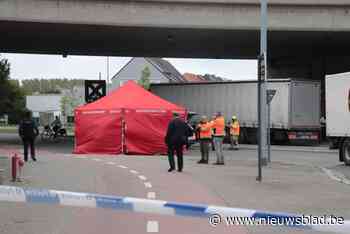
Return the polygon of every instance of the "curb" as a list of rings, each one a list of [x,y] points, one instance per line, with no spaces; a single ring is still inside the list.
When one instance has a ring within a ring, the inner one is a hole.
[[[338,154],[338,150],[332,150],[326,149],[326,147],[325,146],[323,150],[320,146],[318,149],[315,147],[310,147],[310,149],[302,148],[296,146],[295,148],[290,148],[289,146],[285,146],[283,149],[284,146],[272,146],[271,149],[273,151],[277,151],[296,152],[317,153],[325,153]],[[256,150],[259,148],[255,145],[250,146],[248,145],[241,145],[240,144],[239,149],[248,150]],[[192,145],[191,148],[197,150],[199,150],[199,145]],[[227,150],[227,148],[224,148],[224,150]]]
[[[335,150],[319,149],[302,149],[294,148],[296,149],[290,148],[276,148],[272,146],[271,149],[273,151],[279,151],[294,152],[298,152],[315,153],[329,153],[336,154],[339,152]],[[257,150],[257,147],[251,147],[241,146],[240,149],[253,150]]]

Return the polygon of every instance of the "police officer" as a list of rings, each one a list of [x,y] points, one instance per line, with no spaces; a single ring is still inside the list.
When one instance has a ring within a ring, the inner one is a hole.
[[[170,167],[168,171],[168,172],[172,172],[175,168],[174,151],[176,151],[178,166],[178,170],[180,173],[183,169],[183,147],[186,143],[187,141],[188,131],[188,127],[186,123],[180,118],[178,113],[174,113],[173,116],[173,120],[169,123],[165,139],[165,142],[168,148],[168,158]]]
[[[32,116],[30,111],[26,111],[24,119],[20,122],[19,129],[18,128],[19,135],[21,138],[23,142],[24,150],[24,159],[27,163],[28,159],[28,149],[30,146],[30,151],[31,157],[33,161],[36,161],[35,152],[35,139],[39,134],[39,132],[35,122],[32,120]]]

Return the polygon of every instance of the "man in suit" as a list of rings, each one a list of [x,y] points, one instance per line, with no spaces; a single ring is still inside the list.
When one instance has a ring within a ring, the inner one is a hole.
[[[174,118],[169,123],[165,139],[165,142],[168,148],[168,158],[170,166],[168,172],[175,170],[174,150],[175,151],[176,151],[178,166],[178,171],[181,172],[183,168],[183,147],[186,143],[187,142],[188,128],[187,124],[180,118],[178,113],[174,113],[173,116]]]
[[[27,163],[28,159],[28,149],[30,146],[30,151],[31,157],[33,161],[36,161],[35,152],[35,139],[39,134],[39,132],[35,122],[32,119],[31,112],[26,110],[25,114],[25,118],[20,122],[19,129],[19,135],[21,138],[23,142],[24,150],[24,159]]]

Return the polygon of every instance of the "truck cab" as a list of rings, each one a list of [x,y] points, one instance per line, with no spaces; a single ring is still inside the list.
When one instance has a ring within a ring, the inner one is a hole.
[[[326,76],[326,126],[327,136],[329,140],[333,143],[332,147],[336,146],[339,150],[339,161],[343,162],[350,167],[350,99],[350,72],[347,73],[345,73],[330,75]]]

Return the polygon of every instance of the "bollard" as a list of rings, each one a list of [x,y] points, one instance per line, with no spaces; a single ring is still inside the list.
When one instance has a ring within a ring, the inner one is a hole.
[[[15,153],[11,160],[12,164],[11,168],[12,170],[12,181],[14,182],[19,181],[17,182],[21,182],[22,167],[24,166],[24,163],[22,159]]]

